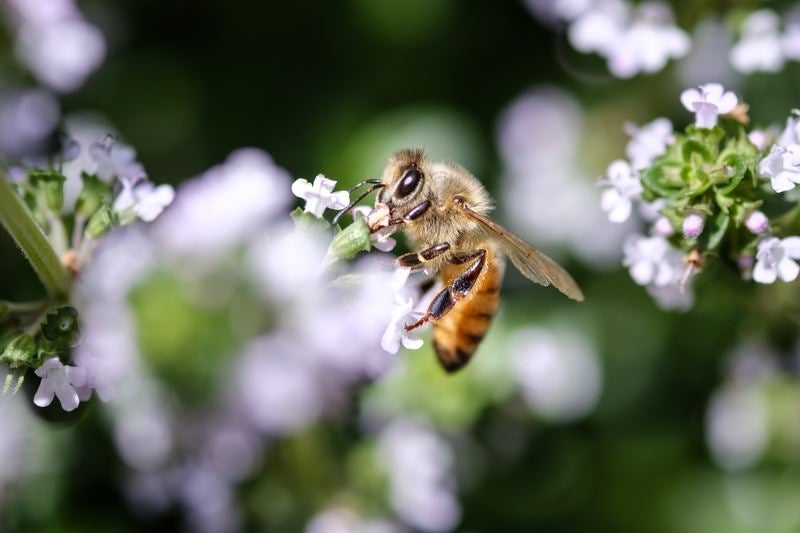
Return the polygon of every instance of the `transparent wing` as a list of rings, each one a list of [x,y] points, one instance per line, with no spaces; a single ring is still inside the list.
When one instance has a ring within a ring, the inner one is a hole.
[[[514,266],[527,278],[539,284],[546,286],[551,284],[568,297],[577,301],[583,301],[584,297],[581,290],[570,274],[554,261],[522,239],[487,217],[474,211],[464,204],[460,204],[461,208],[474,220],[479,222],[490,238],[498,244],[501,250],[511,261]]]

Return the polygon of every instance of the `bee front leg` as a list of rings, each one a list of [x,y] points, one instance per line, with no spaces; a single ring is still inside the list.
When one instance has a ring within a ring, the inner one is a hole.
[[[467,296],[474,286],[485,266],[486,249],[480,249],[472,251],[454,254],[448,258],[449,263],[460,264],[472,261],[459,276],[454,279],[450,284],[439,292],[434,298],[424,316],[415,323],[405,326],[406,331],[410,331],[419,327],[432,320],[438,320],[445,315],[455,306],[456,302]]]

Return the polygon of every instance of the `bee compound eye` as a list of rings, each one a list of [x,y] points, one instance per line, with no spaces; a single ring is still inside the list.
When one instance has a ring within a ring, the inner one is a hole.
[[[412,167],[405,172],[396,191],[396,195],[399,199],[407,196],[413,192],[422,178],[422,173],[416,168]]]

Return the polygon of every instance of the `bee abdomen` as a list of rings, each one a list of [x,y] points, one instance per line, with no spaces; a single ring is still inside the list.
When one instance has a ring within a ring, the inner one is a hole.
[[[481,276],[468,297],[458,302],[451,311],[435,323],[433,345],[438,359],[447,372],[455,372],[467,364],[479,345],[487,331],[499,305],[499,292],[502,276],[502,266],[496,261],[490,261],[486,273]]]

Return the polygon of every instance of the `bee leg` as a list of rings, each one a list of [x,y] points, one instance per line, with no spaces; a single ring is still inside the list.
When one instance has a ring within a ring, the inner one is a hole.
[[[396,259],[398,266],[410,268],[418,268],[424,265],[425,262],[433,259],[450,249],[450,244],[445,242],[433,246],[419,252],[413,252],[404,254]]]
[[[405,326],[406,331],[410,331],[419,327],[432,320],[439,320],[455,306],[456,302],[466,297],[474,286],[485,265],[486,250],[479,249],[473,251],[454,254],[447,260],[454,264],[461,264],[472,261],[459,276],[454,279],[450,284],[439,292],[434,298],[424,316],[415,323]]]

